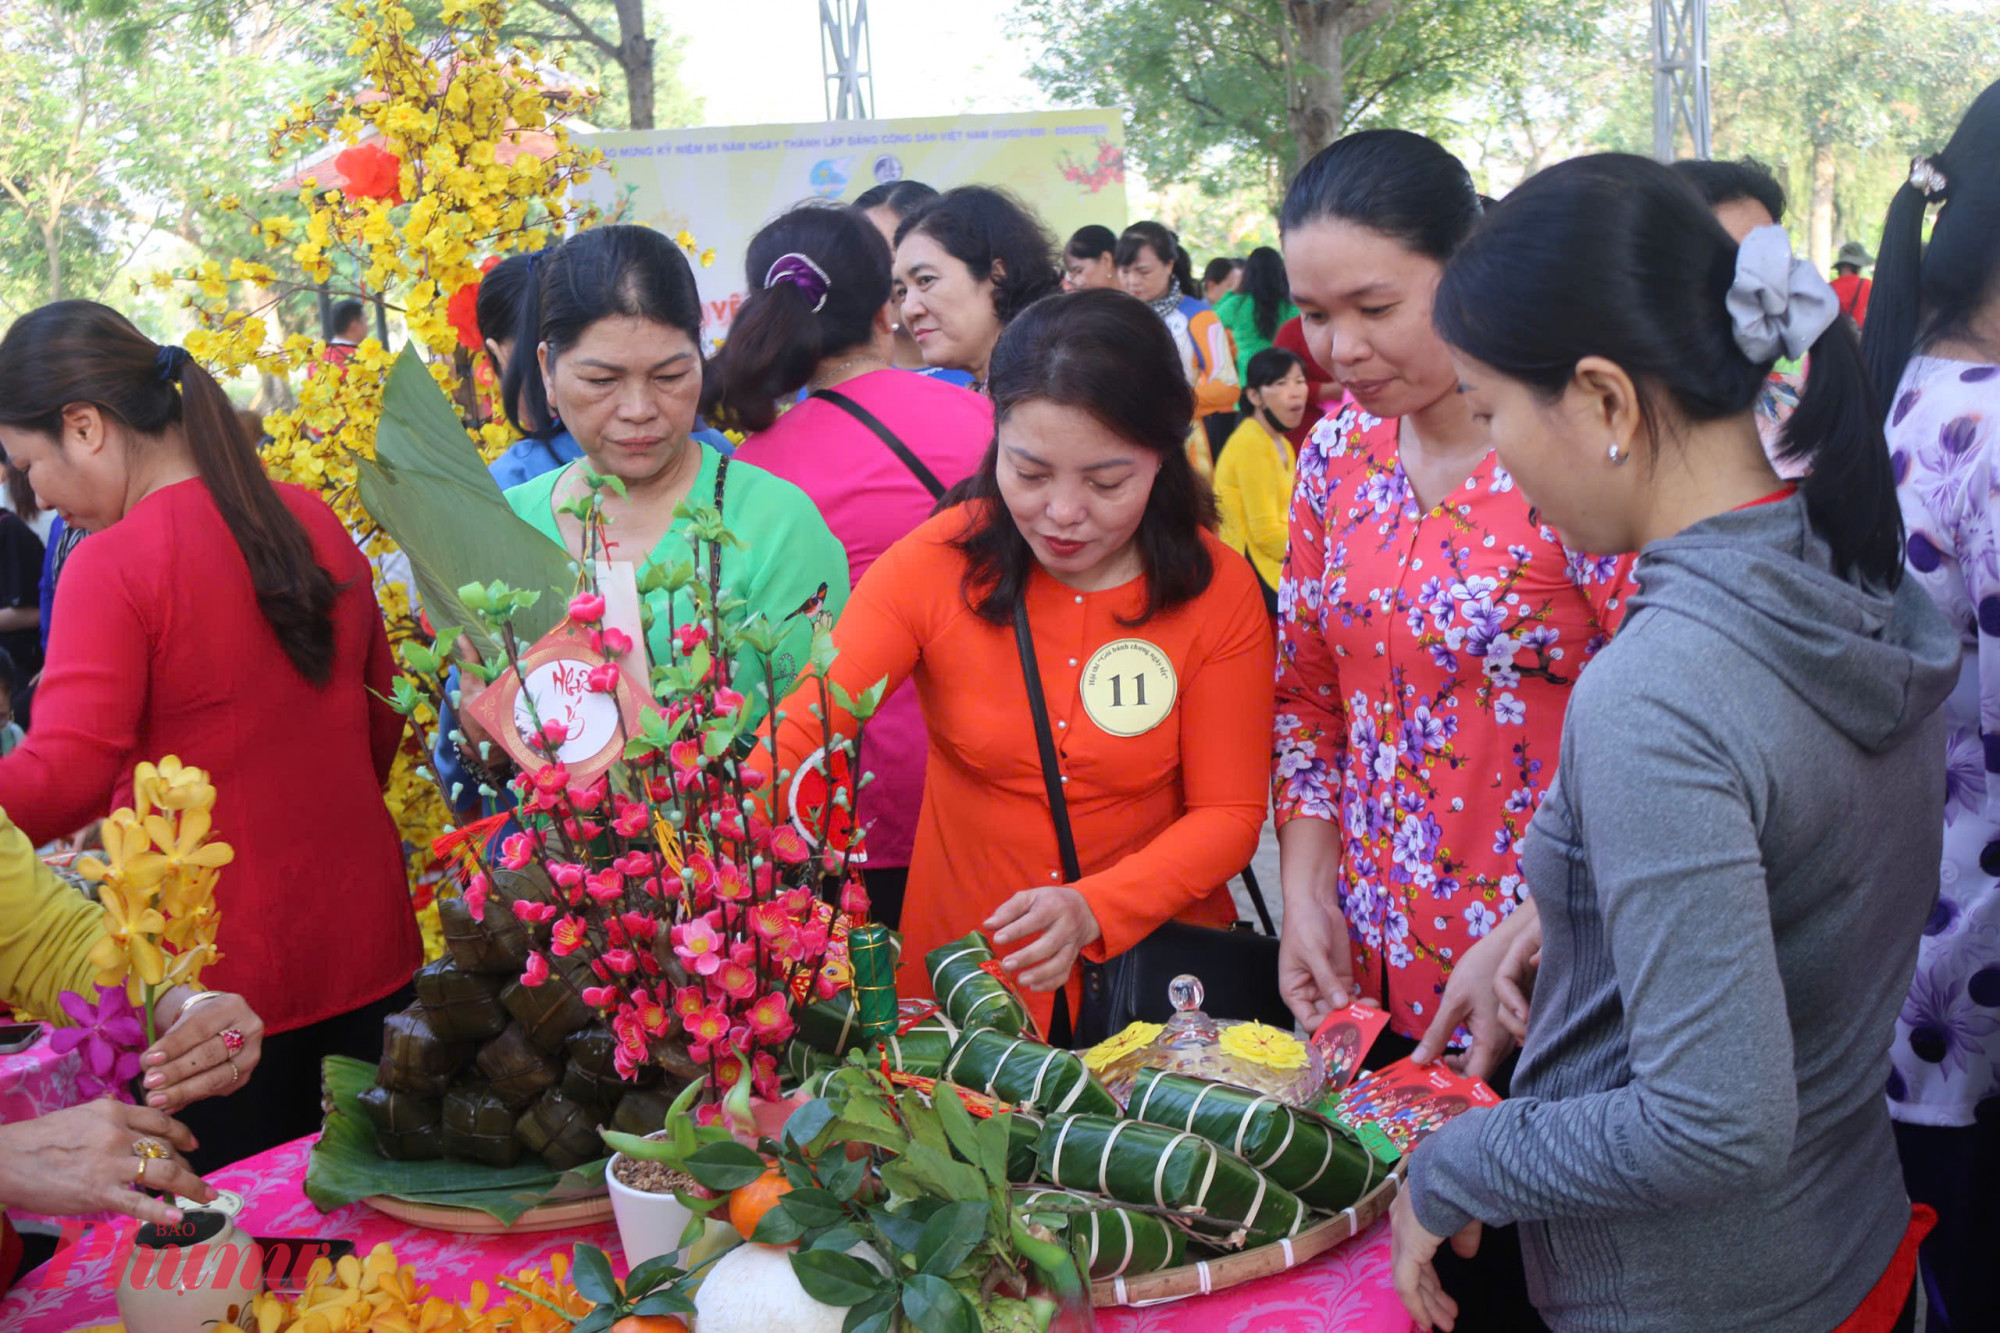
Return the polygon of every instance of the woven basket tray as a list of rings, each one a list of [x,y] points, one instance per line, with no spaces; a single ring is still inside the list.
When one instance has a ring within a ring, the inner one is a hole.
[[[1400,1163],[1388,1177],[1346,1210],[1305,1229],[1296,1237],[1213,1259],[1146,1274],[1102,1280],[1092,1285],[1093,1306],[1141,1306],[1208,1294],[1282,1272],[1321,1255],[1368,1228],[1385,1213],[1402,1184],[1404,1168]]]

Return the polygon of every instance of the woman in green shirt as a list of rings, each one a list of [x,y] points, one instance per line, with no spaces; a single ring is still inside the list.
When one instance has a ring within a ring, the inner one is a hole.
[[[616,225],[582,231],[540,262],[540,279],[524,301],[516,348],[535,347],[535,356],[516,355],[508,369],[502,398],[522,423],[547,423],[546,432],[568,429],[585,457],[507,491],[507,498],[519,516],[580,559],[585,548],[582,526],[563,506],[586,495],[588,473],[619,479],[626,493],[603,498],[604,533],[612,558],[640,564],[692,560],[687,521],[675,512],[684,503],[718,508],[739,544],[723,549],[720,572],[723,590],[743,602],[743,618],[759,617],[786,630],[769,663],[780,698],[809,660],[814,621],[829,623],[845,603],[850,585],[844,550],[802,490],[751,465],[732,462],[693,437],[702,382],[699,296],[686,258],[670,239],[647,227]],[[647,643],[655,663],[672,659],[671,626],[691,623],[694,607],[685,592],[646,594],[652,621]],[[738,653],[735,686],[755,720],[769,707],[764,660],[748,650]],[[783,256],[765,284],[823,281],[799,256]],[[459,709],[464,759],[485,739]]]
[[[1272,345],[1278,328],[1299,313],[1289,298],[1289,286],[1281,254],[1269,247],[1257,247],[1246,259],[1238,286],[1215,303],[1215,313],[1231,334],[1236,354],[1239,383],[1246,381],[1250,357]]]

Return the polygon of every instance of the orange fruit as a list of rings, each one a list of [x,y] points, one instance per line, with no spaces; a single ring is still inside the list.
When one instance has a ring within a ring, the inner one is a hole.
[[[752,1237],[760,1221],[792,1187],[781,1170],[772,1167],[752,1182],[733,1191],[727,1204],[728,1220],[746,1240]]]
[[[665,1315],[644,1316],[638,1315],[629,1315],[620,1319],[611,1326],[609,1333],[689,1333],[688,1326],[679,1316]]]

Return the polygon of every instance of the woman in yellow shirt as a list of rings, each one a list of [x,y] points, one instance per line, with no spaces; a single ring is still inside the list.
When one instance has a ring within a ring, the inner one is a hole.
[[[1214,485],[1221,522],[1219,535],[1224,543],[1245,554],[1257,572],[1268,609],[1276,615],[1276,587],[1285,554],[1296,451],[1285,435],[1302,421],[1310,393],[1302,362],[1291,351],[1269,346],[1253,355],[1246,366],[1241,419],[1215,464]]]

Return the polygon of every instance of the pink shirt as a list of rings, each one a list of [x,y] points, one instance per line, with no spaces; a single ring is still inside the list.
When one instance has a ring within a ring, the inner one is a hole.
[[[804,489],[846,551],[853,580],[858,583],[879,556],[928,518],[936,501],[883,441],[839,407],[810,398],[784,412],[770,428],[747,438],[734,455]],[[911,372],[884,368],[831,386],[877,417],[948,488],[976,471],[993,436],[991,403],[982,395]],[[927,738],[915,690],[906,683],[890,695],[863,733],[862,767],[875,778],[860,794],[858,814],[868,829],[868,862],[874,868],[908,866],[923,794]]]

